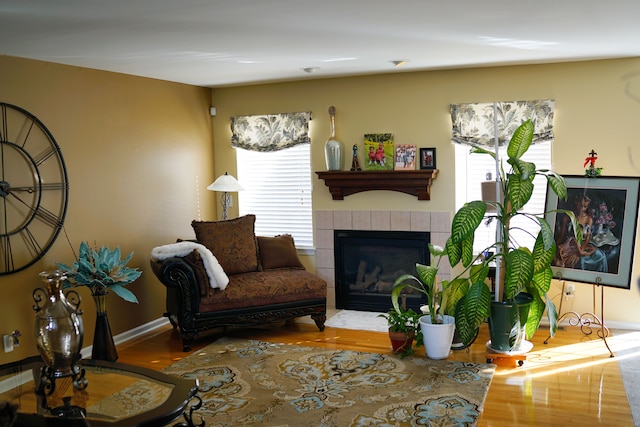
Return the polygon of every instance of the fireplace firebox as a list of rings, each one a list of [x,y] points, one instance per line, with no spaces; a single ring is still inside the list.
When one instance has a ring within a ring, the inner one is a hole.
[[[415,263],[428,264],[430,260],[428,246],[430,239],[430,232],[398,231],[384,231],[334,230],[335,281],[336,287],[336,308],[364,311],[387,312],[391,306],[391,289],[395,280],[403,274],[416,274]],[[417,311],[427,301],[423,293],[409,292],[405,295],[407,308],[412,308]]]

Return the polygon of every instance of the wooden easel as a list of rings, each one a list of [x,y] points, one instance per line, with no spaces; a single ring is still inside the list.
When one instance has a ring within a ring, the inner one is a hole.
[[[579,326],[584,335],[589,335],[593,333],[592,326],[594,324],[600,326],[597,334],[603,341],[612,358],[615,356],[608,344],[606,339],[609,334],[609,330],[604,324],[604,286],[601,285],[600,278],[596,278],[596,282],[593,288],[593,312],[589,312],[580,314],[574,311],[568,311],[562,315],[562,306],[565,294],[566,283],[561,276],[557,278],[562,282],[562,295],[558,312],[560,315],[557,320],[558,324],[565,318],[568,318],[569,326]],[[596,287],[601,288],[600,318],[595,314],[596,310]],[[544,342],[546,345],[552,336],[550,335]]]

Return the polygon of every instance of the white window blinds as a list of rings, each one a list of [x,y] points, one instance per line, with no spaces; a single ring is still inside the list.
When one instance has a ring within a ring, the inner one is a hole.
[[[310,144],[302,144],[278,151],[260,152],[237,149],[238,179],[246,189],[238,194],[240,215],[252,213],[256,215],[256,235],[269,236],[288,233],[292,235],[298,249],[311,249],[313,245],[311,186]]]
[[[456,210],[460,208],[464,203],[475,200],[482,200],[481,185],[483,181],[495,180],[495,162],[491,156],[484,154],[470,154],[470,146],[455,144],[456,155],[455,159],[456,181]],[[514,231],[511,236],[521,246],[532,248],[539,229],[538,225],[517,215],[513,220],[512,225],[520,229]],[[522,159],[536,164],[537,169],[551,169],[551,142],[546,142],[532,145]],[[534,181],[534,194],[523,210],[532,213],[544,213],[547,181],[543,177],[537,176]],[[496,232],[494,223],[479,228],[475,234],[474,251],[478,253],[495,241]],[[506,146],[501,148],[500,158],[506,158]],[[492,174],[489,180],[487,174]],[[510,167],[506,163],[505,168]]]

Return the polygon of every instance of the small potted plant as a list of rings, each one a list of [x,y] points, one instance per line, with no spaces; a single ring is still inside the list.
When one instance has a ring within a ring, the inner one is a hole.
[[[400,354],[402,357],[413,354],[413,342],[417,339],[419,345],[421,345],[421,337],[418,320],[420,315],[413,310],[399,307],[390,309],[386,314],[381,314],[378,316],[387,319],[389,330],[389,335],[392,346],[392,351],[396,354]]]

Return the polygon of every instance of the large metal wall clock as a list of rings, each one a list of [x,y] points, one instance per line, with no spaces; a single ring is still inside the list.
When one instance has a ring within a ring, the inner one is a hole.
[[[0,166],[1,170],[0,183],[0,275],[10,274],[27,268],[43,257],[53,244],[63,226],[67,207],[68,193],[68,184],[66,167],[59,147],[51,133],[41,121],[32,114],[19,107],[0,102]]]

